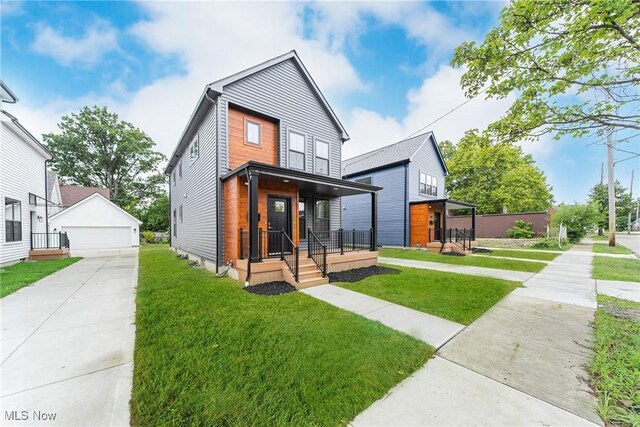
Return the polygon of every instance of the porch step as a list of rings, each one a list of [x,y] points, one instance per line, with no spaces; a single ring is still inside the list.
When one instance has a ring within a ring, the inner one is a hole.
[[[313,263],[307,264],[302,264],[302,262],[299,266],[299,272],[301,273],[307,271],[314,271],[318,270],[318,269],[315,263],[311,262]]]
[[[322,276],[322,272],[318,269],[317,268],[313,270],[299,271],[299,281],[300,281],[313,278],[321,278]]]
[[[298,284],[296,286],[297,289],[303,289],[311,287],[330,283],[328,277],[318,277],[316,278],[312,278],[299,280]]]

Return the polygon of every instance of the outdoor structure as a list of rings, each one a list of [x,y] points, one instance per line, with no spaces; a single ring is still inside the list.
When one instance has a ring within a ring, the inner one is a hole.
[[[12,104],[18,102],[17,98],[4,82],[0,81],[0,95],[3,105],[1,113],[0,164],[0,195],[3,205],[0,233],[0,265],[8,265],[28,258],[37,259],[38,254],[48,257],[66,257],[68,252],[68,243],[65,236],[47,234],[48,204],[46,203],[47,197],[46,164],[51,158],[51,153],[28,131],[20,123],[16,118],[3,109],[5,103]]]
[[[487,214],[483,215],[477,215],[475,221],[475,227],[472,227],[472,215],[452,216],[447,217],[447,221],[450,227],[462,229],[463,228],[475,228],[475,237],[480,238],[504,238],[508,237],[507,230],[514,226],[515,221],[519,220],[532,223],[532,231],[538,236],[545,236],[549,225],[552,209],[548,211],[521,213]]]
[[[444,193],[445,178],[448,172],[433,132],[428,132],[343,161],[343,178],[357,182],[383,187],[378,196],[378,243],[383,246],[420,247],[440,252],[458,251],[467,252],[471,249],[474,239],[473,224],[465,229],[456,230],[447,225],[446,217],[443,212],[456,209],[469,209],[475,217],[475,206],[467,203],[447,199]],[[342,217],[344,229],[361,227],[371,209],[370,201],[361,196],[343,197],[342,203],[343,207]]]
[[[376,223],[375,209],[378,186],[341,180],[341,149],[349,136],[295,52],[291,52],[207,85],[182,135],[165,171],[170,178],[171,222],[171,247],[217,272],[230,266],[229,274],[240,280],[253,284],[284,279],[299,288],[327,282],[328,272],[372,265],[377,262]],[[374,208],[369,211],[369,221],[358,230],[341,230],[341,197],[356,194],[367,197]]]
[[[139,234],[141,222],[103,196],[99,193],[93,193],[92,195],[53,215],[50,220],[50,230],[67,235],[71,243],[71,256],[91,256],[130,250],[139,246]]]

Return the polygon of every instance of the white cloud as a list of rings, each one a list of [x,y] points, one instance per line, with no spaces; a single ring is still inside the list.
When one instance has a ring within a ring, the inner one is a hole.
[[[31,45],[32,50],[43,55],[51,57],[62,65],[83,64],[81,65],[91,66],[96,64],[102,59],[103,55],[118,48],[117,35],[116,30],[102,21],[95,21],[82,37],[77,38],[66,36],[59,31],[49,26],[42,23],[36,25],[35,30],[36,35],[35,39]]]
[[[15,0],[4,0],[0,2],[0,16],[18,15],[23,13],[23,1]]]

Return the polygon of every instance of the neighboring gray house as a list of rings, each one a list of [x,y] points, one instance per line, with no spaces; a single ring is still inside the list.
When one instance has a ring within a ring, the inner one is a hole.
[[[426,247],[429,242],[441,242],[444,237],[442,230],[447,228],[442,212],[447,209],[470,208],[475,207],[464,203],[447,200],[445,193],[445,178],[448,172],[433,132],[428,132],[370,152],[343,161],[343,178],[384,188],[378,194],[378,231],[377,240],[379,245],[400,246],[421,246]],[[365,227],[372,204],[368,198],[357,195],[342,198],[342,224],[345,229]]]
[[[231,264],[233,276],[251,283],[286,279],[299,287],[326,282],[325,274],[340,268],[331,253],[345,253],[344,243],[356,235],[345,238],[337,233],[341,226],[341,196],[361,194],[375,202],[377,187],[341,179],[341,149],[349,136],[295,52],[295,50],[210,84],[206,86],[169,162],[165,172],[170,178],[171,224],[171,247],[216,271]],[[368,224],[357,237],[358,245],[350,245],[349,250],[377,248],[370,229],[376,223],[370,212]],[[269,257],[284,263],[261,263]],[[252,269],[254,262],[263,264]]]

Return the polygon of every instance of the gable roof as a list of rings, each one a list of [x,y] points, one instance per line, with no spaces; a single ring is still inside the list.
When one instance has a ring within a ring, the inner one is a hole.
[[[416,152],[422,148],[428,141],[433,141],[435,148],[446,174],[447,170],[446,166],[432,132],[427,132],[375,150],[365,153],[342,162],[342,174],[344,178],[376,169],[383,168],[411,161]]]
[[[92,187],[88,187],[76,185],[60,185],[60,190],[63,206],[66,207],[72,206],[94,194],[99,194],[108,200],[110,197],[110,191],[108,188]]]
[[[73,205],[51,216],[52,220],[54,217],[57,218],[63,216],[70,211],[74,210],[83,205],[90,200],[95,198],[99,198],[104,201],[108,203],[117,209],[122,213],[135,221],[139,224],[142,224],[142,221],[134,217],[130,214],[105,197],[101,194],[96,192]]]
[[[165,170],[165,174],[170,174],[177,163],[178,153],[182,152],[190,142],[195,124],[203,119],[206,112],[205,107],[210,105],[214,100],[209,96],[218,97],[224,92],[224,87],[238,81],[278,64],[288,60],[293,60],[301,71],[304,78],[309,84],[330,117],[341,133],[341,139],[344,142],[350,139],[349,135],[299,57],[296,51],[293,50],[286,53],[221,79],[214,81],[206,86],[185,128],[173,153],[169,158],[169,162]]]

